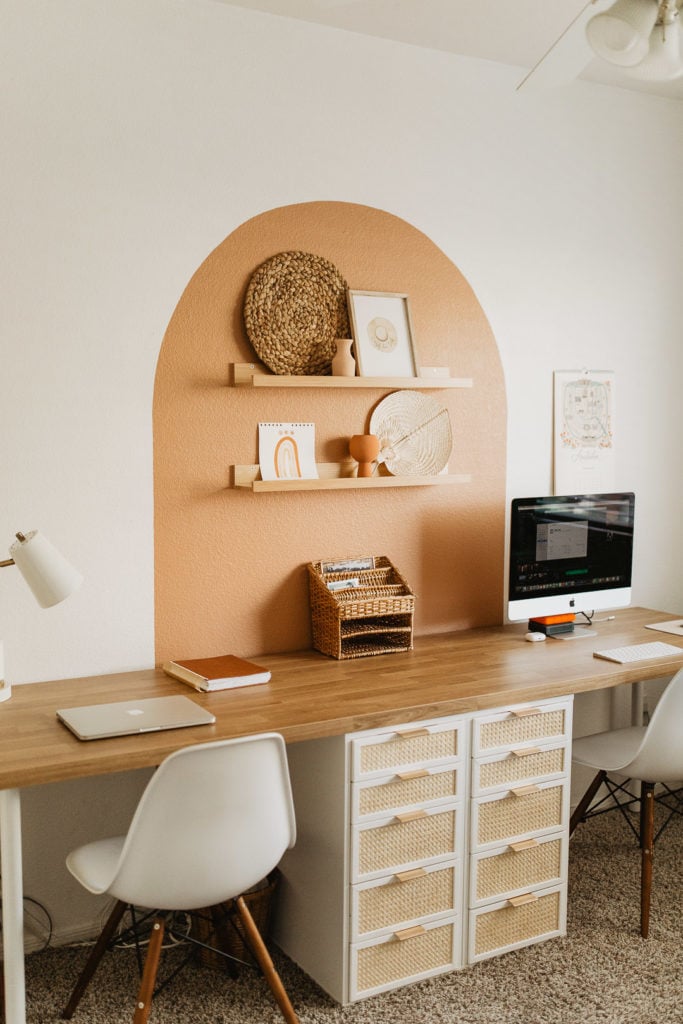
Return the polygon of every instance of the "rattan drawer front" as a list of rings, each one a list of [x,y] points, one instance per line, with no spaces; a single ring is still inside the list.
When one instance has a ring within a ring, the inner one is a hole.
[[[460,919],[454,918],[426,924],[351,947],[351,976],[350,997],[351,1001],[460,967]]]
[[[471,846],[473,850],[518,838],[535,836],[562,828],[567,821],[568,801],[568,785],[565,781],[533,784],[490,797],[482,797],[472,801],[471,809],[472,815]]]
[[[352,892],[352,942],[383,931],[405,928],[408,924],[421,922],[430,917],[452,915],[460,910],[462,883],[462,869],[460,860],[448,863],[418,868],[354,886]]]
[[[510,900],[471,912],[469,936],[469,963],[564,934],[566,930],[566,886],[562,885],[529,893],[528,902],[524,902],[525,897],[518,897],[519,905],[514,905]]]
[[[450,718],[434,723],[414,723],[385,732],[359,737],[352,740],[352,776],[354,780],[381,775],[393,771],[431,766],[448,760],[461,759],[465,746],[464,738],[465,722],[460,718]]]
[[[477,795],[498,789],[561,777],[567,773],[570,762],[569,748],[567,744],[543,745],[522,747],[500,754],[474,759],[472,766],[472,793]]]
[[[462,786],[459,768],[449,765],[431,769],[423,768],[410,770],[384,778],[354,784],[352,788],[352,821],[412,807],[435,805],[441,803],[450,802],[459,797]]]
[[[566,880],[567,838],[565,832],[547,837],[524,840],[491,853],[478,854],[471,857],[470,886],[470,905],[475,906],[521,893],[538,886],[549,886]]]
[[[474,756],[513,748],[525,744],[531,744],[537,741],[571,737],[571,713],[572,703],[571,699],[560,702],[546,703],[536,706],[522,706],[489,715],[478,716],[474,719],[473,748]]]
[[[448,807],[411,812],[355,826],[352,831],[352,881],[359,881],[398,870],[431,863],[461,854],[464,811],[462,805],[456,804]]]

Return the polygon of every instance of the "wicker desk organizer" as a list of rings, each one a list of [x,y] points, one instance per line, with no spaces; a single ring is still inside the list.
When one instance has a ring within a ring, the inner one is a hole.
[[[413,619],[415,596],[404,578],[385,556],[374,556],[374,568],[354,570],[329,571],[331,562],[315,562],[308,565],[313,638],[313,647],[325,654],[340,660],[377,654],[411,650],[413,646]],[[333,591],[328,588],[328,583],[358,578],[359,586],[350,589]]]

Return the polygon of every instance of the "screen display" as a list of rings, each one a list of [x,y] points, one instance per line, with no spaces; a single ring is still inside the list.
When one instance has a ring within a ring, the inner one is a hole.
[[[630,599],[633,546],[634,496],[631,492],[606,494],[559,496],[516,499],[512,502],[510,527],[509,600],[510,618],[516,610],[520,617],[591,609],[591,594],[598,607],[607,607],[611,591],[615,607],[627,603]]]

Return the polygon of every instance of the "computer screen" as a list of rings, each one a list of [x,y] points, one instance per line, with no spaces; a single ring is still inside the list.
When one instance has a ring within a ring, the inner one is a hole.
[[[634,493],[617,493],[521,498],[512,500],[510,527],[508,616],[511,621],[628,606],[631,600],[631,585],[634,519]]]

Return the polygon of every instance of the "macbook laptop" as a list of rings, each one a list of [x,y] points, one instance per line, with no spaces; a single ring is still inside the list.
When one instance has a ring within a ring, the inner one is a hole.
[[[58,719],[81,740],[91,740],[215,723],[215,716],[186,696],[166,696],[161,697],[60,709],[56,712]]]

